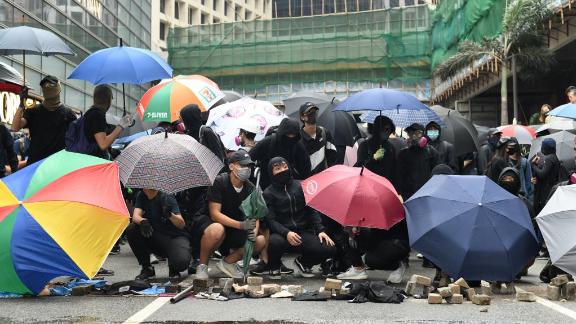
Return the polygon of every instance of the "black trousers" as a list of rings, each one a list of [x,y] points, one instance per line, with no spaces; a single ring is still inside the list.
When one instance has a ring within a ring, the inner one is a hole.
[[[302,243],[298,246],[293,246],[288,242],[286,238],[276,233],[271,234],[268,246],[269,264],[272,269],[279,269],[281,264],[281,259],[284,253],[294,253],[301,254],[301,262],[307,266],[312,266],[321,263],[335,254],[336,248],[332,246],[328,246],[320,242],[318,236],[313,233],[305,232],[299,233]]]
[[[365,256],[365,262],[368,267],[379,270],[395,270],[400,266],[400,262],[408,257],[410,252],[409,242],[407,241],[396,239],[386,239],[379,242],[368,247],[367,248]]]
[[[172,237],[155,230],[150,238],[143,237],[137,224],[131,223],[126,232],[128,242],[141,267],[150,267],[150,255],[153,253],[167,258],[169,269],[171,273],[185,271],[188,267],[191,259],[190,246],[190,241],[187,237],[183,236]]]
[[[327,218],[323,214],[323,223],[326,229],[326,232],[335,243],[337,250],[334,258],[339,264],[343,264],[346,268],[350,266],[360,267],[364,264],[361,258],[362,254],[361,251],[350,246],[349,239],[349,234],[345,231],[343,226],[332,220]]]

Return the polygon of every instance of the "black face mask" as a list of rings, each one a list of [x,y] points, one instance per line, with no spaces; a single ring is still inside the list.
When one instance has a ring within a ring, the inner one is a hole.
[[[289,183],[292,178],[290,171],[291,170],[286,170],[273,175],[272,178],[273,182],[281,185],[285,185]]]
[[[315,113],[313,114],[311,114],[307,115],[307,123],[310,124],[316,124],[317,120],[317,114]]]
[[[389,138],[391,134],[389,131],[381,131],[380,134],[380,140],[383,141],[387,141]]]
[[[282,139],[283,144],[290,146],[292,146],[296,144],[299,140],[297,137],[292,137],[292,138],[287,136],[283,136]]]
[[[515,155],[518,151],[517,147],[509,147],[511,148],[507,148],[506,151],[508,155]]]
[[[518,195],[519,191],[519,186],[517,182],[515,181],[502,181],[498,183],[501,187],[510,193],[516,196]]]

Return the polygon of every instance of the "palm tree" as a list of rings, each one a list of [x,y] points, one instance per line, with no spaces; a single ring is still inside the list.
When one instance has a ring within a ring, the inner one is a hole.
[[[510,61],[514,59],[525,74],[542,72],[548,69],[554,60],[551,52],[545,42],[546,28],[545,23],[552,15],[552,10],[548,7],[548,0],[513,0],[509,4],[507,0],[502,26],[502,33],[495,39],[485,39],[480,42],[465,41],[460,44],[457,53],[438,66],[435,72],[442,80],[446,80],[479,59],[487,57],[492,59],[501,65],[500,73],[501,81],[501,125],[508,124],[508,101],[507,97],[508,91],[507,83]]]

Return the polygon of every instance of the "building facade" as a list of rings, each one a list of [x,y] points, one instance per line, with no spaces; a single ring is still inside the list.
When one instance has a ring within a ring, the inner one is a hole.
[[[77,65],[90,54],[97,50],[118,45],[120,37],[126,46],[150,49],[151,39],[151,0],[0,0],[0,26],[3,28],[24,25],[45,29],[54,33],[66,42],[76,54],[75,56],[48,56],[26,55],[26,79],[35,93],[40,93],[39,81],[46,75],[53,75],[59,78],[63,85],[61,97],[65,104],[82,111],[91,106],[92,100],[93,85],[86,81],[65,79]],[[0,92],[0,116],[2,122],[10,123],[18,102],[18,95]],[[126,105],[128,111],[134,111],[139,99],[146,89],[147,85],[140,86],[126,86]],[[111,112],[117,115],[121,114],[123,102],[121,85],[114,85],[114,100]],[[16,56],[0,56],[0,60],[14,66],[18,71],[22,71],[22,55]]]
[[[198,25],[216,24],[239,21],[247,21],[261,19],[272,19],[272,0],[156,0],[152,2],[152,27],[151,31],[152,39],[152,50],[160,54],[164,57],[167,57],[167,40],[170,29],[176,27],[184,27]]]
[[[430,0],[274,0],[273,11],[273,17],[277,18],[290,17],[295,17],[321,15],[327,14],[356,12],[403,7],[430,3]]]

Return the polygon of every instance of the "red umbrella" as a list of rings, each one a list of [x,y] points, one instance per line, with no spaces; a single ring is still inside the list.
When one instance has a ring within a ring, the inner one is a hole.
[[[302,186],[305,196],[308,205],[336,221],[342,225],[369,228],[389,229],[404,218],[404,209],[392,184],[385,178],[363,168],[350,167],[343,165],[336,165],[303,181]]]

